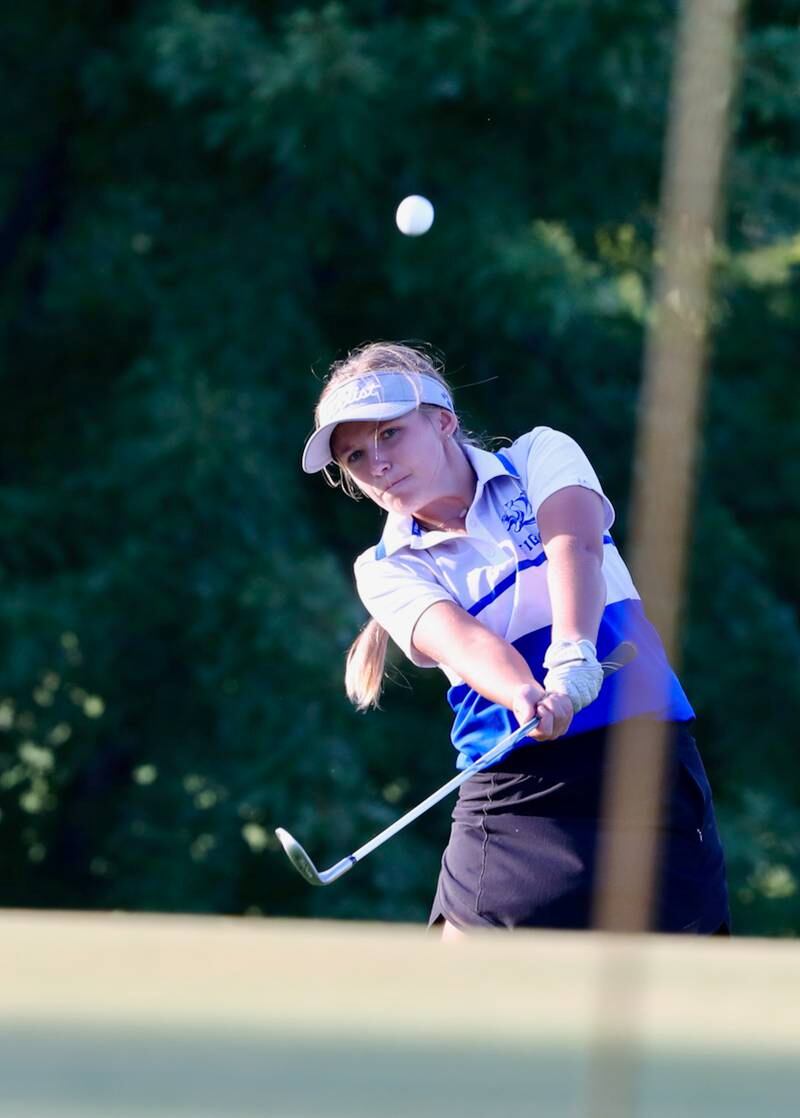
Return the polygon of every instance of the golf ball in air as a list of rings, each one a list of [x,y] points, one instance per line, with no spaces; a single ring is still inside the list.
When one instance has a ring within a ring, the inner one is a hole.
[[[434,219],[434,208],[428,199],[419,195],[410,195],[402,200],[396,211],[396,223],[400,231],[406,236],[419,236],[426,233],[431,227]]]

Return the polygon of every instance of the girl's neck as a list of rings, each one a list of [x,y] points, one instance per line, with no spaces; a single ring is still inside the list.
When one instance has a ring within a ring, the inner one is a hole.
[[[476,475],[465,453],[458,444],[451,443],[449,448],[453,452],[449,457],[452,463],[452,485],[447,493],[433,501],[415,513],[415,519],[425,526],[444,531],[463,531],[467,514],[474,498],[476,487]]]

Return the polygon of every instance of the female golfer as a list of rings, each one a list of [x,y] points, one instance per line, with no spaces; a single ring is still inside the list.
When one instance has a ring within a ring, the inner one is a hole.
[[[451,737],[461,769],[535,714],[541,719],[530,746],[520,747],[460,788],[431,915],[448,939],[477,926],[583,928],[590,925],[608,727],[622,719],[659,719],[670,723],[671,759],[669,790],[661,831],[661,868],[656,929],[710,934],[728,931],[728,907],[724,863],[706,776],[690,730],[694,713],[644,612],[629,574],[609,534],[615,513],[585,455],[569,436],[537,426],[497,454],[479,448],[461,431],[447,382],[423,350],[381,342],[363,347],[333,368],[316,409],[316,429],[304,448],[303,469],[324,472],[354,496],[364,494],[388,514],[380,542],[356,559],[355,574],[359,594],[371,618],[349,652],[346,673],[347,694],[361,710],[378,702],[389,635],[416,665],[441,668],[449,682],[448,698],[455,715]],[[632,640],[639,651],[633,662],[604,681],[599,661],[622,640]],[[635,822],[629,841],[654,823],[643,817]]]

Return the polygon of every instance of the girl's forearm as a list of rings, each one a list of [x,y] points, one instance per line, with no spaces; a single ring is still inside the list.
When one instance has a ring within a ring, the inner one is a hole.
[[[526,685],[534,687],[537,697],[544,697],[544,689],[534,677],[529,666],[521,654],[510,644],[484,628],[483,633],[477,633],[474,641],[468,640],[459,654],[460,667],[452,665],[466,683],[484,697],[509,709],[513,707],[520,687]]]
[[[448,667],[483,697],[511,709],[521,686],[533,686],[536,698],[545,691],[536,680],[523,656],[508,642],[494,633],[453,603],[440,602],[433,605],[422,615],[414,630],[413,641],[417,649],[439,663]]]
[[[595,644],[606,600],[606,583],[602,571],[602,561],[594,550],[590,550],[568,537],[562,537],[551,543],[548,555],[547,575],[549,595],[552,606],[552,637],[554,641],[587,639]]]

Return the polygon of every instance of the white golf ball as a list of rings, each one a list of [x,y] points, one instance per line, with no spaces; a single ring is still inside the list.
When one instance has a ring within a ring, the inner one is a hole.
[[[432,226],[434,218],[434,207],[428,199],[419,195],[410,195],[402,200],[396,211],[396,223],[400,231],[406,236],[419,236],[426,233]]]

